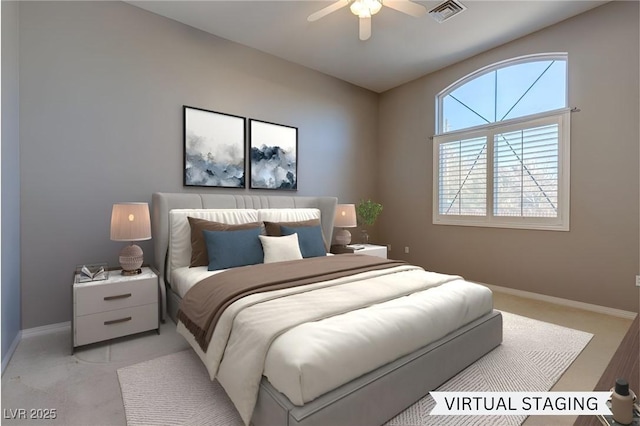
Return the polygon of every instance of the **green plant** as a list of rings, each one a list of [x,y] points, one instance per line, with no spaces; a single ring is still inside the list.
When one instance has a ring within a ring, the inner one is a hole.
[[[358,220],[361,224],[370,226],[374,224],[382,210],[384,206],[369,199],[365,201],[361,200],[356,206],[356,212]]]

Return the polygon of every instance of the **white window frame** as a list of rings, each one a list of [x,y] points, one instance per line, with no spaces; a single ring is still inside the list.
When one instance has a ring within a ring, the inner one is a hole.
[[[442,131],[443,117],[443,102],[445,97],[450,93],[470,81],[480,77],[485,74],[492,72],[499,69],[524,63],[553,60],[561,60],[566,62],[567,66],[567,71],[565,79],[565,105],[568,105],[568,54],[565,52],[554,52],[552,53],[543,53],[527,55],[501,61],[481,68],[461,78],[444,89],[436,96],[436,121],[435,126],[437,135],[446,133]],[[463,130],[469,130],[472,128],[467,128]],[[530,115],[529,118],[535,115]]]
[[[433,138],[433,199],[432,222],[436,225],[452,225],[562,231],[570,231],[570,107],[554,110],[454,131],[443,133],[443,101],[447,95],[468,82],[495,70],[523,63],[550,60],[564,60],[567,67],[565,86],[565,105],[568,105],[568,55],[565,51],[522,56],[501,61],[479,69],[461,78],[444,89],[436,97],[436,124],[436,134]],[[494,135],[529,127],[558,123],[559,148],[558,157],[558,215],[554,218],[506,217],[493,215],[494,193],[493,194],[494,181],[493,170],[494,166],[493,149]],[[481,136],[487,137],[487,197],[486,216],[455,215],[440,215],[439,210],[439,145],[446,142],[469,139]]]
[[[448,225],[526,229],[562,231],[569,231],[570,205],[570,117],[571,111],[568,107],[562,109],[494,123],[484,126],[452,132],[442,135],[435,136],[433,140],[433,206],[432,217],[434,225]],[[553,218],[516,217],[493,216],[494,195],[493,191],[494,181],[493,171],[494,167],[494,135],[534,127],[542,126],[550,124],[558,124],[558,136],[559,140],[558,155],[558,216]],[[452,215],[440,215],[439,210],[439,148],[441,144],[457,140],[476,138],[484,135],[487,139],[487,197],[486,216]]]

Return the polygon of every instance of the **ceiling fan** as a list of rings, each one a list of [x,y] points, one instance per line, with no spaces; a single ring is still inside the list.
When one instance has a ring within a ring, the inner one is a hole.
[[[364,41],[371,37],[371,17],[379,12],[383,5],[409,15],[416,17],[420,17],[426,14],[426,9],[421,5],[415,3],[409,0],[339,0],[334,3],[310,15],[307,19],[309,22],[313,22],[329,14],[349,5],[352,13],[359,17],[359,38]]]

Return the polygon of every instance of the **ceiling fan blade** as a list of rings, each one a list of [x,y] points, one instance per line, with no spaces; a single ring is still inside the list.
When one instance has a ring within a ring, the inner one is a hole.
[[[369,39],[371,36],[371,17],[360,17],[359,20],[359,36],[360,40],[364,41]]]
[[[414,3],[408,0],[390,0],[388,1],[384,1],[383,5],[391,8],[398,11],[415,17],[421,17],[425,15],[426,11],[425,7],[419,4]]]
[[[334,3],[310,15],[307,19],[309,22],[313,22],[317,20],[348,5],[350,0],[339,0]]]

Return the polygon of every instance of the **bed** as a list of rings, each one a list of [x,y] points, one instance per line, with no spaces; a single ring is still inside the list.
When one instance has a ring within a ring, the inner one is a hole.
[[[155,266],[161,279],[163,317],[170,316],[206,366],[210,376],[222,384],[246,423],[256,426],[323,425],[379,425],[390,419],[502,342],[502,317],[492,306],[491,292],[487,289],[454,276],[431,273],[414,266],[360,255],[324,256],[211,272],[205,267],[188,267],[191,258],[190,220],[197,219],[232,224],[318,222],[325,250],[329,248],[337,199],[332,197],[257,196],[217,194],[154,193],[152,203],[152,227],[154,243]],[[226,279],[229,284],[252,281],[254,276],[264,277],[269,291],[231,299],[212,320],[207,313],[208,330],[195,319],[192,312],[209,312],[196,304],[207,297],[197,293],[205,284],[192,285],[201,279],[219,286]],[[296,268],[300,269],[301,280],[294,287],[290,283]],[[302,239],[311,228],[297,229],[293,236]],[[329,275],[319,281],[315,277],[320,270]]]

